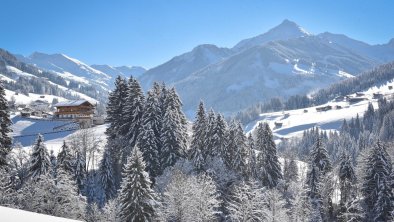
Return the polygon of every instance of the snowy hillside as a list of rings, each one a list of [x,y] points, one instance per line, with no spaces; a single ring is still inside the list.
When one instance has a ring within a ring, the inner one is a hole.
[[[0,206],[0,214],[2,219],[0,220],[3,222],[7,222],[26,221],[30,221],[51,222],[72,222],[77,220],[73,220],[64,218],[56,217],[48,215],[35,213],[27,211],[16,209],[4,207]]]
[[[287,138],[302,135],[303,131],[316,126],[323,130],[339,130],[340,127],[344,119],[350,119],[356,117],[357,113],[361,118],[368,107],[368,103],[372,103],[375,109],[378,108],[377,99],[374,94],[380,94],[388,99],[392,99],[394,95],[394,90],[390,88],[394,85],[394,81],[392,80],[378,87],[376,86],[369,88],[369,89],[359,93],[359,98],[365,98],[365,100],[351,104],[345,101],[332,101],[322,105],[303,109],[285,111],[281,112],[263,113],[258,120],[251,123],[246,126],[246,131],[253,131],[259,122],[267,122],[273,130],[274,135],[278,138]],[[316,108],[327,106],[332,106],[331,110],[318,112]],[[357,98],[357,94],[351,94],[350,97]],[[283,125],[281,126],[276,126],[275,122]]]
[[[116,78],[117,76],[121,76],[127,78],[131,76],[136,77],[138,77],[142,75],[146,70],[145,68],[137,66],[123,66],[115,67],[107,65],[91,65],[91,67],[95,69],[103,72],[111,76],[112,79]]]
[[[63,77],[77,81],[83,82],[90,81],[94,81],[101,84],[105,87],[109,83],[107,83],[111,78],[111,76],[105,73],[95,69],[84,63],[76,59],[63,54],[53,54],[51,55],[43,53],[36,52],[31,55],[27,57],[19,56],[18,55],[18,59],[28,64],[31,64],[42,69],[48,70],[57,73]]]
[[[124,66],[114,67],[107,65],[89,65],[75,58],[73,58],[64,54],[48,54],[36,52],[29,56],[15,55],[19,60],[25,63],[30,64],[38,68],[52,72],[66,79],[75,81],[77,82],[100,87],[106,90],[112,90],[114,79],[119,75],[127,78],[132,75],[136,77],[147,71],[143,68],[138,66]]]
[[[18,103],[28,104],[32,100],[36,100],[38,97],[45,96],[52,102],[52,98],[65,99],[76,99],[80,98],[88,100],[94,103],[99,102],[105,102],[108,91],[108,87],[104,87],[104,85],[93,84],[90,80],[67,72],[62,73],[53,71],[49,72],[43,69],[25,63],[20,61],[12,54],[0,48],[0,79],[4,81],[4,85],[7,90],[7,99],[10,99],[13,94]]]

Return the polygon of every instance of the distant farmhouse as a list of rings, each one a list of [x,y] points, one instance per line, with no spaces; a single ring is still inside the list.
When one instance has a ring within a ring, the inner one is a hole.
[[[55,108],[56,106],[56,111],[54,114],[54,118],[63,119],[69,119],[79,123],[81,128],[87,128],[92,126],[93,125],[93,121],[95,110],[95,106],[88,101],[86,100],[74,100],[70,101],[60,102],[54,105]]]

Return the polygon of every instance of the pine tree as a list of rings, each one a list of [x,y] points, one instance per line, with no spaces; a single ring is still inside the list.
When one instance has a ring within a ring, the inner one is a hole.
[[[161,129],[160,108],[159,104],[158,97],[159,92],[155,92],[155,85],[158,91],[160,88],[156,82],[153,89],[148,91],[145,108],[142,118],[142,129],[138,137],[138,144],[143,154],[144,160],[146,163],[146,169],[151,177],[152,181],[160,172],[160,162],[161,148],[162,146],[160,138],[161,134]]]
[[[115,90],[110,93],[108,98],[107,113],[107,120],[110,124],[108,128],[107,129],[106,133],[112,140],[117,134],[120,126],[122,126],[123,117],[122,116],[127,96],[127,85],[126,80],[119,76],[118,76],[115,81]]]
[[[69,147],[65,141],[63,141],[63,144],[61,148],[61,151],[58,153],[57,160],[58,167],[63,169],[63,170],[67,172],[71,175],[73,172],[73,163],[74,159],[72,155]]]
[[[49,156],[51,165],[50,168],[50,173],[54,179],[55,178],[57,177],[57,160],[55,155],[54,154],[53,150],[51,150],[50,153],[50,158]]]
[[[373,123],[375,116],[375,111],[373,106],[372,103],[369,103],[368,106],[367,111],[364,113],[363,120],[364,129],[369,131],[372,132],[373,128]]]
[[[215,145],[216,147],[216,115],[212,108],[208,113],[207,118],[205,137],[205,143],[203,147],[204,148],[203,150],[205,159],[209,157],[212,157],[217,154]]]
[[[392,171],[391,159],[386,150],[385,146],[378,140],[375,146],[371,150],[366,160],[365,171],[365,176],[364,174],[361,190],[363,194],[365,203],[366,205],[367,217],[372,220],[374,216],[374,208],[377,204],[379,197],[380,188],[386,185],[381,183],[384,181],[391,181],[390,175]]]
[[[246,137],[243,131],[241,124],[233,121],[230,126],[228,132],[227,137],[227,141],[225,150],[226,150],[225,162],[227,166],[237,172],[242,176],[248,176],[247,154],[248,156],[247,150]]]
[[[377,200],[375,204],[373,209],[374,217],[374,221],[384,222],[387,221],[393,221],[394,219],[393,211],[394,209],[394,199],[392,190],[388,185],[385,179],[382,179],[380,182],[378,196],[377,195]]]
[[[8,104],[8,103],[5,97],[5,92],[4,87],[2,81],[0,81],[0,168],[5,166],[6,164],[7,166],[7,160],[6,158],[11,149],[12,140],[10,136],[9,138],[9,133],[11,132],[11,128],[10,127],[12,123],[9,115]]]
[[[84,188],[86,176],[86,164],[84,155],[79,151],[77,151],[76,157],[74,163],[73,162],[73,167],[74,177],[76,181],[78,189],[78,193],[82,193],[81,192]]]
[[[223,159],[223,153],[225,149],[224,147],[226,143],[226,135],[228,128],[227,124],[223,115],[221,114],[217,114],[216,117],[216,122],[215,126],[216,126],[214,137],[213,150],[213,155],[220,155]]]
[[[322,142],[322,138],[319,136],[316,141],[310,155],[310,160],[313,164],[314,166],[318,167],[318,170],[324,175],[332,170],[331,161],[330,161],[328,153],[324,146]]]
[[[148,175],[145,171],[145,164],[143,160],[142,154],[137,146],[133,150],[132,155],[129,159],[124,169],[124,176],[121,187],[119,199],[120,205],[120,213],[119,217],[121,221],[134,221],[138,222],[149,221],[153,221],[155,216],[155,209],[154,205],[155,201],[155,195],[153,191],[150,187],[151,183]]]
[[[246,141],[247,139],[244,133],[241,123],[238,122],[236,126],[236,134],[235,141],[237,145],[235,154],[233,162],[233,164],[235,171],[240,172],[242,176],[247,177],[248,173],[248,162],[247,164],[248,158],[248,153]]]
[[[125,137],[126,143],[123,149],[122,156],[123,154],[122,161],[122,165],[124,164],[128,157],[131,152],[132,147],[134,147],[137,141],[138,135],[140,134],[142,125],[144,108],[145,103],[143,93],[140,85],[137,80],[132,77],[130,77],[128,84],[127,96],[123,110],[122,117],[122,124],[120,128],[119,133]]]
[[[280,179],[282,179],[282,174],[278,157],[275,142],[274,144],[272,132],[268,124],[264,123],[265,124],[259,124],[257,132],[257,136],[262,138],[257,138],[256,147],[257,149],[261,149],[257,160],[258,162],[258,166],[260,170],[260,178],[264,186],[271,188],[275,187],[279,182]]]
[[[126,103],[127,93],[127,84],[125,79],[119,76],[115,79],[115,89],[109,94],[107,108],[107,121],[109,125],[106,131],[107,139],[107,147],[111,147],[110,151],[113,167],[115,183],[117,188],[120,186],[122,166],[121,159],[122,154],[122,150],[125,144],[124,144],[122,136],[120,136],[120,128],[123,123],[123,111]]]
[[[339,175],[340,191],[341,195],[340,204],[340,210],[341,214],[345,213],[346,211],[346,207],[351,200],[355,198],[355,188],[356,178],[352,162],[349,155],[345,153],[343,153],[341,157],[339,169]],[[346,219],[347,222],[347,218],[343,218]]]
[[[49,173],[49,171],[51,164],[48,152],[46,146],[45,147],[43,136],[39,134],[32,148],[32,152],[31,157],[29,171],[30,176],[34,179],[38,179],[40,176]]]
[[[138,146],[140,147],[143,154],[144,161],[146,162],[146,169],[149,174],[151,177],[152,181],[154,181],[154,178],[159,175],[160,171],[159,152],[159,139],[161,138],[156,137],[156,136],[152,127],[151,122],[150,122],[145,125],[144,126],[139,138]]]
[[[205,141],[207,130],[207,119],[203,102],[201,101],[199,105],[195,120],[193,124],[192,129],[193,133],[192,138],[190,150],[190,158],[192,161],[197,170],[201,170],[204,168],[206,159],[205,161],[206,156],[204,155],[205,147]]]
[[[116,194],[116,190],[115,183],[113,176],[112,162],[108,147],[105,150],[101,161],[99,170],[100,174],[100,181],[103,189],[105,193],[105,197],[106,201],[108,201],[113,198]]]
[[[248,175],[250,179],[257,179],[258,173],[257,158],[255,150],[254,140],[252,135],[253,134],[249,133],[247,140],[248,159]]]
[[[12,186],[11,175],[4,169],[0,168],[0,206],[11,207],[14,205],[15,192]]]
[[[185,156],[186,148],[186,144],[183,137],[184,131],[183,133],[184,128],[180,124],[176,111],[173,110],[168,107],[165,114],[163,121],[163,127],[161,136],[161,140],[163,144],[161,156],[160,161],[161,170],[164,170],[166,167],[173,166],[179,158]]]

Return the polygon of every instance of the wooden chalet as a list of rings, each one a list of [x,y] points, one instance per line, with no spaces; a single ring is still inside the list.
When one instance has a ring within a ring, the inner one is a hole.
[[[364,97],[351,97],[346,100],[351,104],[357,103],[368,99]]]
[[[316,107],[316,111],[318,112],[327,111],[332,109],[332,106],[328,105],[326,106],[320,107]]]
[[[64,119],[71,119],[77,121],[75,122],[79,122],[82,128],[90,127],[93,123],[93,119],[95,108],[95,106],[88,101],[86,100],[71,100],[73,101],[60,102],[54,105],[55,108],[56,106],[56,113],[55,111],[54,116],[55,118]]]
[[[276,128],[281,128],[283,125],[283,123],[281,122],[276,122],[274,123]]]

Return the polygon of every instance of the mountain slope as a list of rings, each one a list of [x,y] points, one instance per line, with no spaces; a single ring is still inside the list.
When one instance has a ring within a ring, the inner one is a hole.
[[[115,67],[107,65],[91,65],[91,67],[102,72],[107,74],[111,76],[112,79],[114,79],[118,76],[121,76],[125,78],[129,78],[130,76],[137,77],[141,76],[141,75],[147,70],[142,67],[136,66],[123,66]]]
[[[388,43],[379,45],[372,45],[356,40],[350,38],[342,34],[334,34],[327,32],[317,35],[323,39],[330,42],[347,48],[361,55],[372,58],[372,59],[377,60],[383,63],[389,62],[394,60],[394,39],[391,39]]]
[[[144,89],[148,89],[154,81],[170,83],[178,81],[188,76],[192,73],[211,64],[218,62],[226,58],[232,54],[231,50],[226,48],[220,48],[214,45],[200,45],[196,47],[191,51],[175,57],[169,61],[163,64],[149,70],[144,73],[139,79]]]
[[[64,98],[71,99],[85,98],[94,102],[97,100],[104,103],[107,96],[107,91],[100,88],[93,87],[91,84],[77,81],[63,77],[54,72],[49,72],[19,61],[14,55],[5,50],[0,49],[0,78],[4,81],[6,81],[5,88],[13,92],[17,92],[27,96],[31,93],[41,95],[51,95]]]
[[[108,84],[111,76],[105,73],[95,69],[84,63],[78,60],[63,54],[53,54],[51,55],[43,53],[36,52],[31,55],[27,57],[19,56],[18,57],[19,60],[25,63],[30,64],[42,69],[54,72],[62,76],[62,77],[82,82],[94,82],[108,89]]]

